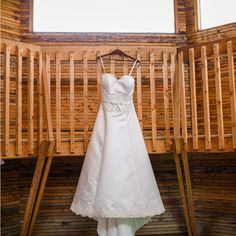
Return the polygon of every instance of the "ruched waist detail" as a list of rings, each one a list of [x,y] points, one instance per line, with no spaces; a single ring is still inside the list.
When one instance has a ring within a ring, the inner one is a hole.
[[[102,97],[103,106],[106,111],[120,111],[129,112],[130,108],[130,106],[133,102],[133,96],[121,94],[108,94],[104,93]]]

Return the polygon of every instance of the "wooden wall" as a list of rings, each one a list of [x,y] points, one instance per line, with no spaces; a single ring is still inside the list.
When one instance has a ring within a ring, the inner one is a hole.
[[[1,31],[0,29],[1,38],[9,39],[13,40],[20,41],[21,27],[20,16],[21,18],[21,0],[4,0],[3,2],[2,0],[0,5],[1,11],[0,17],[1,25]]]
[[[189,154],[189,160],[197,227],[200,236],[223,236],[234,235],[235,230],[236,212],[236,163],[235,154]],[[96,235],[96,221],[88,218],[75,215],[69,208],[76,188],[83,160],[83,158],[55,158],[50,172],[44,195],[42,200],[33,235],[65,235],[69,233],[71,235]],[[154,217],[152,222],[141,228],[136,235],[176,235],[181,236],[187,234],[182,208],[175,167],[174,159],[172,155],[151,155],[150,157],[164,204],[167,210],[163,215]],[[35,159],[25,159],[23,160],[6,160],[6,162],[2,167],[2,235],[6,236],[19,235],[20,225],[22,221],[35,164]]]

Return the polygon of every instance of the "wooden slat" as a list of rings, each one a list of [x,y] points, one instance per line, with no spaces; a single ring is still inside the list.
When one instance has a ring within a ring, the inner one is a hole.
[[[102,69],[101,62],[99,59],[97,62],[97,99],[98,97],[97,102],[98,108],[99,108],[101,101],[101,81]],[[100,56],[100,52],[98,50],[97,55],[97,57]]]
[[[18,47],[17,50],[17,91],[17,95],[16,114],[17,118],[16,131],[16,155],[21,155],[22,153],[22,48]]]
[[[46,70],[46,62],[47,61],[43,60],[43,90],[45,106],[46,121],[47,127],[47,131],[48,141],[54,141],[53,134],[52,118],[51,113],[51,104],[49,98],[50,91],[48,79],[48,75],[49,75]]]
[[[3,108],[4,116],[3,125],[4,123],[3,132],[3,138],[4,146],[3,155],[7,156],[9,152],[9,138],[10,112],[10,46],[6,45],[5,48],[5,55],[4,81],[4,104]]]
[[[231,109],[231,116],[232,134],[232,138],[233,148],[236,149],[236,96],[235,83],[234,64],[233,52],[232,45],[232,41],[228,41],[227,44],[227,48],[228,64],[229,82],[230,99]]]
[[[128,62],[124,56],[124,62],[123,73],[124,75],[128,75],[129,71],[128,73]]]
[[[114,57],[115,56],[111,55],[110,69],[110,73],[115,74],[115,64]]]
[[[153,151],[156,151],[157,147],[157,138],[156,115],[156,106],[155,89],[155,71],[154,60],[155,55],[154,52],[151,52],[150,55],[150,67],[149,65],[150,73],[150,81],[151,99],[151,112],[152,130],[152,147]]]
[[[31,236],[33,232],[34,224],[35,226],[36,219],[39,209],[40,205],[43,195],[47,180],[51,165],[52,164],[53,156],[55,149],[55,141],[51,141],[48,145],[48,149],[50,150],[50,153],[48,153],[48,157],[46,161],[45,167],[43,171],[39,188],[33,211],[31,221],[29,227],[28,235]]]
[[[75,133],[75,121],[74,116],[75,118],[74,111],[74,97],[75,99],[74,90],[74,52],[71,52],[70,55],[70,152],[73,153],[74,153]]]
[[[198,132],[197,113],[197,107],[196,88],[196,77],[195,72],[196,74],[195,67],[195,57],[194,48],[191,48],[189,51],[189,68],[190,84],[191,108],[191,112],[192,130],[192,135],[193,149],[197,150],[198,148]]]
[[[163,54],[163,86],[164,104],[164,114],[165,134],[166,150],[170,150],[170,123],[169,100],[169,94],[168,77],[168,73],[167,68],[168,64],[168,55],[165,51]]]
[[[174,139],[179,140],[180,136],[180,83],[178,77],[178,63],[176,54],[171,53],[171,73],[172,77],[171,82],[172,98],[173,116]],[[179,154],[180,151],[179,142],[176,142],[176,150]]]
[[[191,226],[188,209],[187,206],[187,200],[185,190],[183,177],[182,173],[180,160],[178,152],[178,147],[181,146],[180,141],[179,139],[174,139],[173,142],[173,147],[175,163],[177,175],[178,183],[181,197],[183,212],[185,219],[187,229],[188,233],[189,236],[192,236],[192,231]]]
[[[201,49],[201,54],[202,70],[202,74],[203,92],[204,118],[205,136],[205,148],[207,149],[211,149],[211,136],[210,119],[209,100],[208,78],[208,67],[206,50],[206,46],[202,46]]]
[[[224,130],[223,117],[222,98],[221,78],[221,76],[220,59],[219,52],[219,44],[217,43],[218,44],[214,44],[213,48],[214,54],[214,61],[215,77],[216,95],[216,99],[217,115],[218,133],[218,137],[219,149],[224,149]]]
[[[136,67],[137,75],[137,112],[140,125],[141,129],[142,131],[143,129],[143,125],[142,108],[142,85],[141,68],[141,63],[138,63]],[[139,50],[137,53],[137,59],[141,61],[141,53]]]
[[[85,50],[83,53],[83,83],[84,101],[84,152],[86,152],[88,144],[88,74],[87,76],[88,68],[88,62],[87,53]]]
[[[61,152],[61,57],[60,52],[57,52],[56,55],[56,152],[59,153]]]
[[[22,226],[20,235],[23,236],[28,235],[28,231],[30,224],[31,216],[33,212],[33,209],[37,193],[37,191],[40,181],[41,175],[43,168],[45,160],[45,157],[47,153],[48,147],[48,141],[44,140],[41,144],[39,150],[39,156],[38,156],[36,165],[33,178],[31,185],[30,191],[27,203]]]
[[[184,172],[186,184],[186,187],[188,195],[188,209],[190,217],[190,222],[192,229],[192,231],[193,235],[197,235],[197,231],[195,215],[193,201],[193,197],[191,184],[191,180],[189,166],[187,153],[186,144],[182,138],[181,141],[182,152],[181,154],[183,162]]]
[[[46,66],[45,64],[46,68],[47,77],[49,92],[48,97],[49,103],[50,101],[50,107],[51,105],[51,75],[49,74],[51,74],[50,70],[51,72],[50,63],[50,53],[46,53]]]
[[[40,51],[38,54],[38,82],[37,86],[38,96],[38,136],[38,150],[43,138],[43,85],[42,76],[43,76],[42,54]]]
[[[29,51],[28,60],[29,64],[28,75],[28,146],[28,153],[29,155],[33,155],[34,153],[34,52],[30,50]]]
[[[179,70],[178,68],[179,76],[180,90],[181,106],[180,104],[181,112],[182,135],[183,137],[185,142],[187,143],[187,121],[186,106],[186,102],[185,85],[184,67],[183,54],[183,53],[182,51],[178,53],[178,64]]]

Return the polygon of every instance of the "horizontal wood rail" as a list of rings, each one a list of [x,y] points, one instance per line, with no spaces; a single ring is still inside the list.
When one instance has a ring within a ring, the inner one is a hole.
[[[232,152],[236,150],[235,59],[236,47],[234,38],[202,44],[190,45],[176,49],[172,47],[126,46],[120,48],[142,61],[132,72],[136,82],[135,87],[134,102],[140,124],[149,153],[160,153],[173,152],[171,145],[173,139],[185,138],[187,152],[216,151]],[[48,102],[51,108],[53,137],[56,142],[56,156],[65,156],[84,155],[86,151],[92,131],[101,98],[100,82],[102,70],[100,62],[96,60],[96,56],[117,48],[113,46],[73,46],[43,47],[6,40],[1,41],[1,71],[2,107],[1,118],[2,122],[1,143],[1,150],[3,158],[19,157],[19,158],[37,155],[39,144],[47,137],[46,114],[42,96],[43,86],[42,74],[43,70],[43,59],[45,59],[45,68],[48,81]],[[113,73],[118,77],[128,73],[132,66],[132,62],[117,58],[105,59],[106,71]]]

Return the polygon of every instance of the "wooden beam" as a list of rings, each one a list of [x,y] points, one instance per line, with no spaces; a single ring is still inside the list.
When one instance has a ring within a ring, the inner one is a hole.
[[[74,105],[75,94],[74,93],[74,52],[70,52],[70,142],[71,146],[70,151],[72,153],[74,153],[74,149],[75,129],[75,124]]]
[[[209,98],[208,79],[208,67],[206,50],[206,46],[202,46],[201,49],[201,53],[202,71],[202,76],[203,92],[204,118],[205,136],[205,145],[207,150],[210,149],[211,149],[211,134],[210,119],[210,115]]]
[[[167,68],[168,64],[168,55],[165,51],[163,54],[163,86],[164,104],[164,118],[165,130],[165,134],[166,150],[170,150],[170,119],[169,97],[169,92],[168,77],[168,73]]]
[[[38,97],[38,136],[38,148],[39,148],[41,143],[43,139],[43,66],[42,53],[40,52],[38,52],[38,81],[37,85]]]
[[[99,109],[99,107],[101,102],[101,77],[102,71],[101,62],[99,59],[97,62],[97,99],[98,97],[97,101],[97,105]],[[100,52],[98,51],[96,55],[97,57],[100,56]]]
[[[4,126],[3,127],[3,138],[4,146],[3,155],[8,156],[9,150],[9,139],[10,133],[9,135],[10,129],[10,46],[6,45],[5,46],[5,55],[4,81],[4,96],[3,115],[4,113],[3,122]]]
[[[137,103],[138,117],[141,129],[142,131],[143,129],[143,124],[142,107],[142,81],[141,68],[142,70],[141,65],[141,63],[139,63],[138,62],[136,71],[137,75]],[[137,54],[137,59],[141,61],[141,51],[138,51]]]
[[[228,64],[229,82],[230,101],[231,107],[231,116],[232,134],[232,140],[233,148],[236,149],[236,95],[235,82],[234,65],[233,50],[232,45],[232,41],[228,41],[227,44],[227,50]]]
[[[189,69],[190,83],[190,87],[191,105],[191,112],[192,130],[192,135],[193,149],[196,150],[198,149],[198,131],[197,112],[197,106],[196,87],[196,76],[195,63],[195,59],[194,48],[191,48],[189,51]]]
[[[186,144],[183,138],[181,138],[181,144],[182,150],[181,154],[183,163],[185,177],[186,185],[188,196],[188,209],[190,217],[190,221],[193,235],[197,235],[197,231],[195,216],[193,201],[192,189],[191,184],[190,172],[189,168],[188,159],[186,148]]]
[[[84,153],[86,152],[88,144],[88,74],[87,76],[88,68],[88,62],[87,53],[85,50],[83,53],[83,84],[84,102]]]
[[[150,63],[149,67],[150,73],[150,81],[151,99],[151,112],[152,130],[152,142],[153,148],[152,146],[153,151],[156,151],[157,147],[157,134],[156,110],[156,106],[155,89],[155,65],[154,67],[155,56],[154,52],[151,52],[150,55]]]
[[[186,143],[187,141],[188,136],[187,131],[187,122],[186,105],[186,100],[185,87],[184,64],[183,56],[183,52],[179,52],[178,55],[178,66],[179,78],[180,94],[181,104],[180,102],[181,114],[181,121],[182,135],[185,141]]]
[[[16,112],[17,119],[16,130],[16,155],[21,155],[22,153],[22,48],[18,47],[17,54],[17,86],[16,91],[17,95]]]
[[[215,78],[216,96],[217,117],[218,133],[219,150],[220,149],[224,149],[224,129],[223,116],[222,97],[221,78],[220,58],[219,53],[219,44],[217,43],[218,44],[214,44],[213,48],[214,54],[214,60]]]
[[[23,223],[21,228],[21,232],[20,234],[21,236],[25,236],[28,235],[28,231],[30,224],[31,218],[33,211],[34,206],[38,188],[40,181],[41,175],[43,168],[48,149],[49,142],[45,140],[41,143],[39,150],[39,154],[36,165],[32,182],[28,199],[26,209],[24,215]]]
[[[61,57],[60,52],[56,52],[56,125],[56,152],[59,153],[61,152]]]
[[[178,181],[181,197],[183,212],[185,219],[187,229],[188,233],[189,236],[193,236],[191,226],[188,209],[187,204],[186,195],[184,185],[183,177],[181,167],[180,160],[178,152],[177,147],[181,146],[180,140],[178,139],[173,139],[173,146],[174,156],[176,168],[177,175]],[[177,143],[178,142],[180,143]]]
[[[33,230],[40,205],[43,195],[47,180],[50,169],[52,163],[53,155],[55,150],[56,144],[55,146],[55,141],[50,141],[48,145],[48,150],[50,150],[48,154],[48,158],[45,160],[44,167],[43,171],[39,188],[33,211],[32,216],[29,227],[28,235],[26,236],[31,236],[33,232]]]
[[[29,155],[33,155],[34,153],[34,52],[31,50],[29,50],[28,59],[28,153]]]

